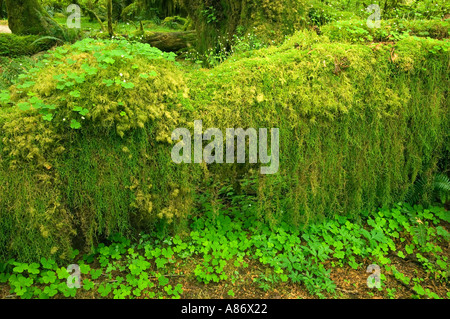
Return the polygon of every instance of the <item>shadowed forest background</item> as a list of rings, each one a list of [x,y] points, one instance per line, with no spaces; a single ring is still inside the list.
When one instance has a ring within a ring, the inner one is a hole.
[[[0,0],[0,297],[5,298],[436,298],[449,298],[449,210],[450,194],[449,161],[449,3],[442,0],[389,0],[368,2],[356,0],[221,0]],[[280,128],[280,165],[277,174],[260,175],[260,164],[175,164],[171,157],[173,130],[183,127],[193,131],[194,120],[203,120],[203,128],[256,128]],[[77,289],[66,283],[77,276],[81,279]],[[67,268],[71,264],[77,264],[79,272]],[[378,266],[374,274],[367,266]]]

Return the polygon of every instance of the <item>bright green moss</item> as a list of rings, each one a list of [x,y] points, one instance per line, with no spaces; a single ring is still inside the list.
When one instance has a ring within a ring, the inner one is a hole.
[[[369,28],[365,20],[358,20],[338,21],[322,26],[321,31],[324,36],[328,36],[332,41],[346,41],[359,43],[376,41],[377,42],[396,41],[409,35],[418,37],[442,39],[449,37],[449,30],[450,22],[438,20],[405,20],[399,19],[381,20],[381,24],[380,28]]]
[[[306,26],[306,2],[302,0],[284,0],[280,1],[260,0],[227,0],[223,1],[199,0],[181,0],[193,20],[193,25],[198,34],[197,49],[202,52],[215,47],[219,36],[227,39],[231,41],[233,36],[238,31],[245,33],[250,32],[255,34],[264,41],[272,43],[272,40],[279,42],[283,41],[285,35],[294,33],[294,31]]]
[[[447,98],[449,53],[444,48],[433,53],[433,48],[447,45],[443,40],[408,38],[398,42],[393,51],[390,44],[374,48],[369,46],[329,42],[323,37],[307,32],[299,32],[279,48],[270,48],[236,57],[211,70],[191,73],[192,98],[197,117],[201,114],[205,127],[280,128],[280,173],[273,176],[257,176],[258,182],[257,192],[260,214],[273,223],[285,222],[298,223],[333,214],[355,214],[401,200],[408,188],[418,175],[432,173],[443,156],[446,145],[448,118],[448,102]],[[211,165],[213,173],[225,170],[224,165]],[[248,166],[233,178],[248,176]]]

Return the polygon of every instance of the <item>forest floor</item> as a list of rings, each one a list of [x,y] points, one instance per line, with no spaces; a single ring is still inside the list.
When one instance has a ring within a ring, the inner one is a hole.
[[[308,227],[301,234],[302,242],[294,245],[295,234],[277,230],[267,232],[265,238],[242,230],[235,232],[236,220],[225,227],[227,235],[223,236],[213,223],[198,221],[193,223],[189,240],[166,236],[163,241],[144,234],[137,245],[120,238],[113,239],[110,246],[99,246],[94,258],[85,255],[75,262],[83,267],[82,276],[83,288],[73,292],[67,291],[64,276],[59,277],[63,268],[54,268],[49,273],[43,268],[40,275],[21,276],[19,268],[33,266],[20,263],[13,263],[15,274],[9,273],[0,274],[0,299],[32,298],[33,294],[45,299],[53,289],[52,298],[76,297],[77,299],[122,298],[150,299],[159,298],[204,299],[394,299],[436,298],[449,299],[450,287],[448,280],[448,259],[450,255],[448,211],[432,208],[433,213],[419,208],[416,215],[402,214],[408,221],[400,217],[385,216],[389,211],[380,212],[371,224],[384,233],[377,241],[372,243],[374,231],[370,232],[370,241],[359,247],[364,250],[369,247],[385,246],[383,256],[376,257],[366,253],[355,255],[356,264],[351,267],[351,256],[339,257],[335,247],[322,262],[323,268],[317,273],[315,255],[305,253],[315,248],[313,238],[320,233],[325,234],[318,243],[325,250],[340,243],[331,243],[324,238],[344,242],[343,247],[353,247],[345,253],[355,250],[364,228],[371,229],[366,224],[361,228],[347,220],[310,226],[320,231],[315,235]],[[375,263],[380,265],[381,285],[379,289],[369,287],[367,267]],[[315,278],[313,286],[308,285],[308,276],[296,282],[282,279],[283,273],[295,279],[296,269]],[[396,220],[403,222],[406,227],[396,226],[398,233],[390,238],[389,227],[376,226],[384,223],[391,226],[396,224]],[[246,254],[234,253],[230,260],[222,253],[235,248]],[[284,256],[302,267],[289,270]],[[35,286],[21,288],[21,282],[28,277]],[[288,252],[290,244],[301,257],[297,259]],[[51,285],[43,283],[50,278],[50,273],[63,279],[59,282],[54,276]],[[324,287],[329,279],[335,288],[329,291]],[[248,243],[253,241],[252,248],[244,248]],[[228,220],[220,217],[222,226]],[[331,237],[333,227],[337,226],[335,234]],[[236,235],[240,237],[236,240],[228,240]],[[207,274],[212,274],[217,280],[213,280]],[[300,265],[311,262],[306,268]],[[321,272],[326,278],[320,280]],[[136,272],[136,266],[142,269]]]

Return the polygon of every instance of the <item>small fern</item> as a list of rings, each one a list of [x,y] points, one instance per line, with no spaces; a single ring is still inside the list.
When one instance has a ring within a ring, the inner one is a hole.
[[[435,176],[433,184],[435,193],[441,201],[442,203],[446,203],[446,201],[450,199],[450,178],[447,176],[443,174],[437,174]]]
[[[433,197],[432,200],[440,200],[443,204],[450,199],[450,181],[449,177],[442,173],[437,173],[439,174],[434,175],[433,179],[431,183],[428,182],[426,178],[419,177],[406,195],[405,201],[412,204],[417,203],[423,199],[427,192],[431,192]]]
[[[48,40],[53,40],[57,41],[62,42],[64,43],[64,39],[63,41],[62,39],[50,36],[45,36],[41,37],[33,42],[32,45],[34,45],[39,42],[41,41]]]

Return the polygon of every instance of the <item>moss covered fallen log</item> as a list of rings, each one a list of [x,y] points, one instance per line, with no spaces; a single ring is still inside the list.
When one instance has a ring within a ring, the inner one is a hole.
[[[367,45],[332,41],[313,32],[303,31],[295,34],[281,46],[245,53],[209,70],[180,67],[174,61],[174,55],[140,43],[86,39],[73,45],[57,48],[48,59],[48,65],[40,64],[7,93],[0,96],[0,259],[15,258],[28,261],[44,256],[65,259],[73,246],[88,252],[95,243],[116,232],[131,238],[143,230],[158,229],[182,234],[189,216],[201,216],[194,204],[194,198],[202,195],[205,188],[216,195],[228,181],[234,181],[236,193],[253,195],[257,205],[242,208],[274,226],[283,222],[298,226],[331,215],[359,215],[400,201],[418,176],[431,176],[439,169],[444,170],[449,168],[449,54],[447,41],[410,37],[374,48]],[[260,175],[260,164],[175,164],[171,159],[172,142],[171,133],[176,128],[186,128],[192,132],[194,120],[203,120],[203,128],[256,128],[280,128],[280,161],[277,175]],[[201,198],[214,207],[214,198]]]
[[[142,38],[140,41],[143,43],[149,44],[154,47],[166,52],[176,52],[188,48],[192,46],[196,43],[197,39],[197,35],[195,31],[187,31],[183,32],[146,32],[142,34]]]

